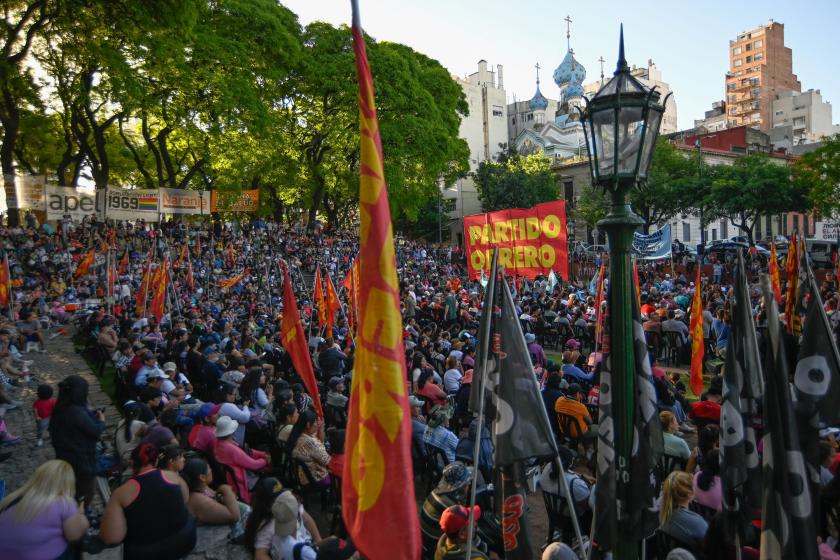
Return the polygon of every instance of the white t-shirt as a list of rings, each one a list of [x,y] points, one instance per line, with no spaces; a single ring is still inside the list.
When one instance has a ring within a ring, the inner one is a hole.
[[[275,535],[272,541],[270,552],[272,560],[317,560],[317,553],[306,541],[300,540],[295,536],[280,537]],[[295,545],[302,543],[298,557],[295,557],[294,551]]]

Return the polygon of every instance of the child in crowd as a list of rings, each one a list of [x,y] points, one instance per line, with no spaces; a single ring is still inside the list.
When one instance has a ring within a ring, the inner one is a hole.
[[[53,389],[50,385],[44,384],[40,384],[37,390],[37,400],[33,403],[36,419],[36,438],[37,436],[36,446],[41,447],[43,444],[43,436],[46,432],[48,428],[51,415],[56,403],[56,399],[53,395]]]

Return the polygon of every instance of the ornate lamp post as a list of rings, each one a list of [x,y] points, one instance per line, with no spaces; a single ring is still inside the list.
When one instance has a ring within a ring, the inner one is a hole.
[[[622,26],[617,67],[613,76],[586,105],[582,118],[585,129],[593,184],[603,187],[611,196],[610,213],[597,225],[607,232],[610,250],[610,291],[609,295],[610,345],[609,349],[613,387],[612,401],[616,470],[619,477],[629,474],[629,462],[633,445],[635,394],[634,371],[633,298],[631,250],[634,230],[645,222],[631,208],[627,200],[628,192],[640,182],[646,180],[667,98],[660,104],[660,95],[655,88],[649,89],[632,76],[625,58]],[[638,558],[636,547],[628,544],[617,545],[613,552],[616,559]],[[617,498],[623,502],[625,497],[619,494]]]

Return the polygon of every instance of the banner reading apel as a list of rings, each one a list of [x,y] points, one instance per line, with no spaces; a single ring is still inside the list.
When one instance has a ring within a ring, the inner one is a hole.
[[[159,189],[124,189],[108,187],[103,208],[100,214],[103,218],[118,220],[143,220],[147,222],[159,222],[159,204],[160,198]]]
[[[568,252],[564,201],[554,201],[540,204],[528,209],[511,209],[464,217],[464,236],[467,253],[470,279],[478,279],[483,271],[489,272],[493,246],[499,248],[498,262],[508,275],[517,275],[532,279],[539,275],[548,275],[552,269],[568,280]]]
[[[187,214],[191,215],[210,214],[210,202],[211,196],[209,191],[198,191],[177,189],[159,188],[161,196],[160,201],[160,212],[163,214]]]
[[[211,212],[256,212],[259,207],[259,189],[244,190],[237,192],[211,190]]]
[[[80,220],[97,212],[97,195],[93,192],[84,191],[69,187],[60,187],[47,185],[45,188],[47,220],[62,220],[67,214],[75,220]]]

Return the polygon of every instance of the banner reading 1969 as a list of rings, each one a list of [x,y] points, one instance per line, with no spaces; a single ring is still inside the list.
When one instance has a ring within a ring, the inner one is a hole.
[[[505,269],[506,274],[522,276],[532,279],[539,275],[548,275],[552,269],[563,278],[568,278],[568,252],[564,201],[554,201],[540,204],[530,209],[511,209],[464,217],[464,236],[467,253],[470,280],[479,278],[482,271],[489,272],[493,246],[499,248],[498,264]]]

